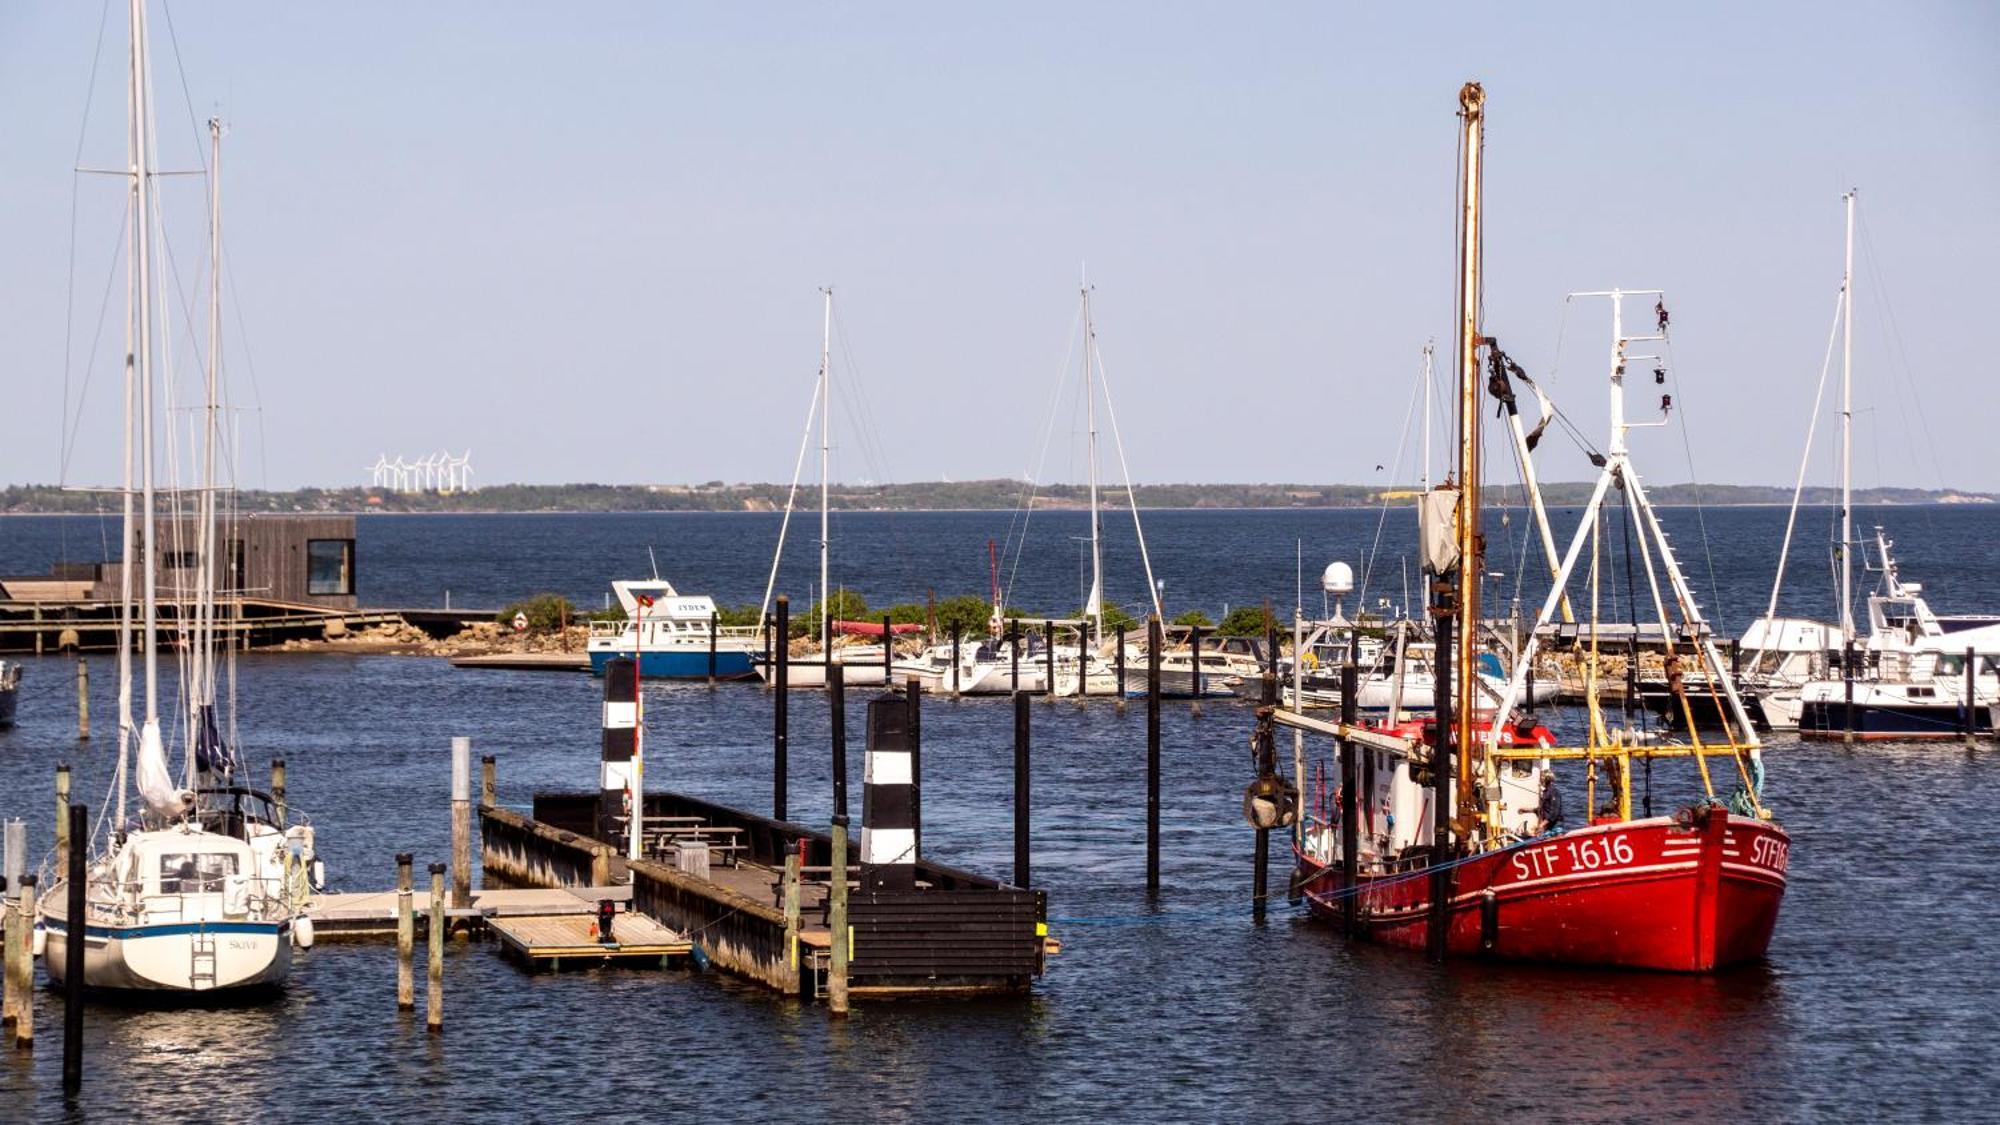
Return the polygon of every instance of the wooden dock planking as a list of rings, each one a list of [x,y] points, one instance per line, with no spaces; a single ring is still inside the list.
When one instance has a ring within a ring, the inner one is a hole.
[[[488,925],[501,942],[504,952],[531,968],[561,968],[566,963],[588,963],[593,964],[647,962],[662,966],[691,952],[691,942],[641,914],[620,913],[612,926],[613,943],[600,942],[595,933],[595,915],[566,915],[490,918]]]
[[[474,891],[471,914],[487,920],[523,917],[594,916],[601,898],[628,904],[632,895],[629,885],[564,889],[542,888],[485,888]],[[317,895],[306,910],[318,939],[393,937],[397,928],[397,891]],[[418,929],[423,929],[430,898],[428,890],[417,890],[412,896]]]

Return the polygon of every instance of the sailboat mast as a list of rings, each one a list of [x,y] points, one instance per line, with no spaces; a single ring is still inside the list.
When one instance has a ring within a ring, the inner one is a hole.
[[[1433,407],[1432,394],[1434,342],[1428,340],[1423,348],[1422,403],[1423,403],[1421,485],[1422,492],[1428,493],[1431,487],[1432,449],[1432,435],[1431,428]]]
[[[1088,435],[1089,515],[1092,569],[1088,603],[1085,608],[1093,623],[1093,641],[1103,636],[1103,571],[1101,551],[1099,496],[1098,433],[1095,415],[1095,392],[1092,361],[1094,330],[1090,308],[1090,290],[1087,282],[1081,286],[1084,340],[1083,357],[1084,390],[1086,399]]]
[[[1851,437],[1852,431],[1851,370],[1854,298],[1853,252],[1856,191],[1851,189],[1844,197],[1846,206],[1845,241],[1842,393],[1840,549],[1840,619],[1843,639],[1850,642],[1855,635],[1852,608],[1852,586],[1851,549],[1854,541],[1851,524]]]
[[[831,604],[829,600],[829,577],[830,421],[832,410],[830,362],[830,343],[832,288],[822,288],[824,304],[821,379],[820,460],[821,489],[819,554],[820,558],[819,600],[820,604],[820,640],[822,660],[831,660]]]
[[[140,411],[140,435],[141,521],[138,535],[142,556],[142,639],[144,659],[144,724],[157,727],[157,526],[153,444],[155,435],[150,264],[152,225],[151,147],[149,90],[150,79],[146,45],[146,13],[144,0],[131,0],[132,56],[133,167],[137,256],[135,278],[139,333],[136,353]]]
[[[1480,221],[1484,92],[1479,83],[1467,83],[1461,88],[1462,147],[1460,278],[1457,297],[1459,366],[1458,413],[1459,460],[1457,470],[1461,490],[1457,509],[1456,532],[1459,561],[1456,613],[1455,677],[1458,696],[1455,718],[1459,810],[1475,808],[1470,748],[1474,745],[1478,625],[1480,620],[1479,596],[1483,566],[1480,514],[1481,393],[1484,383],[1479,377]]]
[[[208,120],[210,139],[210,275],[208,347],[204,411],[202,483],[199,505],[198,556],[201,564],[194,663],[195,681],[190,703],[197,724],[188,745],[199,746],[198,738],[213,709],[216,694],[214,646],[216,601],[214,557],[217,547],[215,475],[219,370],[220,366],[222,271],[220,217],[220,145],[222,126],[219,116]]]

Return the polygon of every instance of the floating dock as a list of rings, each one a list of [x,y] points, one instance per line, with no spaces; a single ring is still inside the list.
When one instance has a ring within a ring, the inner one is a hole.
[[[619,913],[612,925],[610,942],[599,939],[595,913],[572,914],[490,919],[488,925],[507,955],[532,970],[612,964],[666,966],[690,953],[692,945],[686,938],[637,913]]]

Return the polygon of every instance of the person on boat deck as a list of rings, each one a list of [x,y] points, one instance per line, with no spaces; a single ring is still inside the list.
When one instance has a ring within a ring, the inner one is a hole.
[[[1556,785],[1553,770],[1544,770],[1542,774],[1539,804],[1537,810],[1539,823],[1537,829],[1538,833],[1546,833],[1554,831],[1559,828],[1563,819],[1562,798]]]

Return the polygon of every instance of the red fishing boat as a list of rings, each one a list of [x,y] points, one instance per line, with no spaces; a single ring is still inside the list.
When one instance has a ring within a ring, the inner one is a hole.
[[[1666,340],[1665,296],[1650,290],[1571,295],[1609,298],[1612,317],[1610,439],[1592,458],[1602,471],[1574,534],[1561,557],[1534,483],[1531,440],[1515,418],[1512,436],[1554,579],[1499,699],[1476,698],[1480,576],[1486,572],[1480,523],[1480,422],[1488,394],[1514,419],[1513,380],[1528,378],[1480,326],[1480,169],[1485,94],[1476,83],[1461,89],[1459,452],[1454,480],[1422,498],[1420,548],[1434,593],[1430,612],[1438,624],[1438,715],[1392,728],[1326,721],[1274,707],[1266,709],[1260,763],[1269,772],[1276,725],[1339,738],[1339,781],[1295,827],[1296,885],[1314,916],[1340,923],[1352,936],[1444,956],[1477,956],[1579,965],[1704,972],[1764,957],[1786,885],[1789,839],[1761,798],[1763,768],[1757,736],[1629,457],[1628,431],[1658,422],[1629,422],[1624,399],[1627,362],[1649,361],[1663,385],[1659,358],[1629,352],[1632,343]],[[1513,717],[1548,625],[1575,606],[1598,607],[1607,527],[1614,515],[1624,522],[1627,581],[1652,594],[1650,608],[1668,645],[1665,675],[1681,709],[1698,693],[1724,718],[1719,737],[1689,733],[1680,744],[1653,730],[1619,728],[1594,699],[1600,669],[1596,622],[1575,622],[1560,631],[1579,638],[1587,711],[1581,745],[1558,746],[1547,729]],[[1673,815],[1652,815],[1656,763],[1676,764],[1691,799]],[[1583,817],[1564,821],[1558,763],[1582,767]],[[1623,303],[1634,295],[1652,301],[1653,313],[1641,333],[1627,333]],[[1572,598],[1569,584],[1585,574],[1588,592]],[[1634,782],[1645,790],[1635,816]]]

